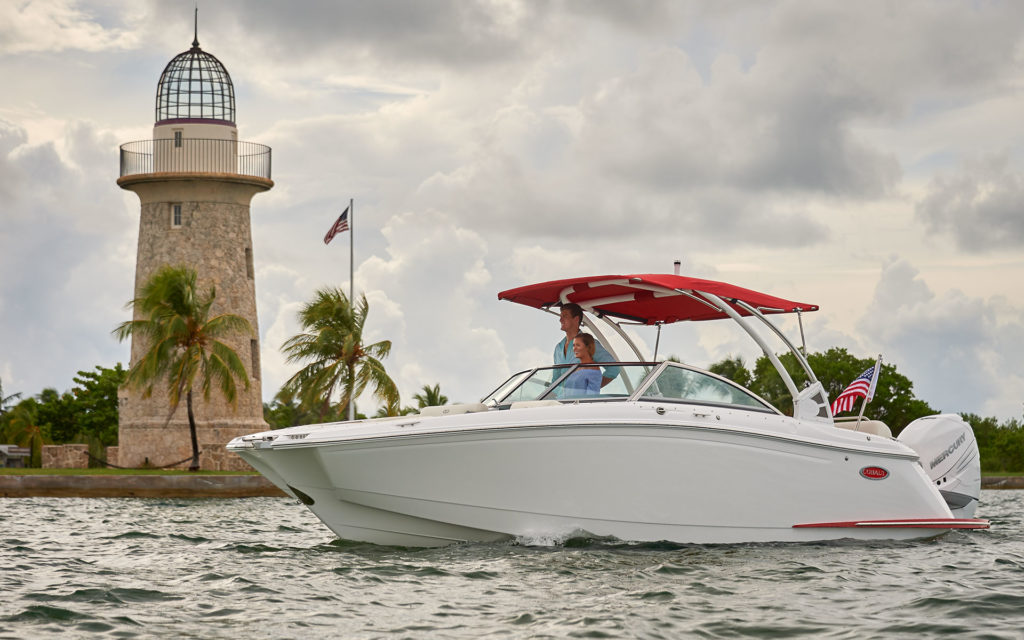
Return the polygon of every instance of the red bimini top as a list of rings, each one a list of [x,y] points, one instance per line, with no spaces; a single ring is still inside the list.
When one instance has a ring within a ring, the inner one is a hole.
[[[730,317],[703,294],[711,294],[726,302],[741,315],[752,315],[748,310],[737,304],[740,300],[764,314],[817,311],[819,306],[791,301],[721,282],[668,274],[635,274],[594,276],[559,280],[524,286],[500,292],[498,298],[538,308],[545,308],[571,302],[599,315],[613,316],[650,325],[659,323],[668,324],[679,321],[700,321]]]

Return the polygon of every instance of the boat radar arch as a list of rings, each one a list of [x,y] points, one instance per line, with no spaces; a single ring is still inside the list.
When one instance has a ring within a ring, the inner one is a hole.
[[[500,292],[498,298],[544,310],[570,303],[576,303],[586,312],[602,320],[630,346],[640,360],[644,359],[637,347],[622,330],[621,323],[662,326],[684,321],[702,321],[731,318],[752,338],[779,373],[794,401],[794,417],[832,424],[833,418],[825,390],[814,374],[803,354],[766,316],[776,314],[818,311],[817,305],[792,301],[727,283],[672,274],[633,274],[592,276],[551,281],[519,287]],[[807,375],[810,382],[806,388],[800,390],[777,356],[750,322],[749,317],[757,320],[783,341]],[[607,347],[607,340],[585,314],[584,322]]]

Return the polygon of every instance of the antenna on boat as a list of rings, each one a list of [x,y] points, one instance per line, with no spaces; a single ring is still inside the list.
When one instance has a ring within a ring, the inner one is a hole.
[[[655,348],[654,351],[653,361],[657,363],[657,358],[660,342],[660,336],[663,322],[656,322],[657,331]],[[673,263],[673,272],[676,276],[680,275],[681,265],[681,261],[677,258]]]

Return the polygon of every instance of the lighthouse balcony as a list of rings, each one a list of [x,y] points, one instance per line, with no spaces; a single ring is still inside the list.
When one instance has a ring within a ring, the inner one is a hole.
[[[230,139],[204,139],[175,137],[177,138],[143,140],[125,143],[120,146],[120,178],[145,174],[222,174],[271,180],[271,149],[267,145]]]

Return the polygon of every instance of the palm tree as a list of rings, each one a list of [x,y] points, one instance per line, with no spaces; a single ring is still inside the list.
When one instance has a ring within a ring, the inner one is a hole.
[[[297,400],[295,391],[283,387],[278,392],[271,403],[264,403],[264,418],[272,429],[277,429],[318,422],[318,413]],[[343,418],[343,416],[331,414],[326,417],[332,421]]]
[[[12,409],[9,429],[14,438],[17,445],[30,448],[29,467],[41,467],[41,450],[43,445],[51,442],[48,425],[39,425],[38,414],[38,404],[36,400],[30,398],[21,402]]]
[[[402,416],[417,413],[417,408],[410,406],[401,407],[397,397],[396,401],[379,407],[374,417],[378,418],[383,417],[389,417]]]
[[[154,384],[166,380],[171,407],[169,416],[176,410],[184,394],[186,401],[192,448],[192,459],[189,470],[199,470],[199,453],[193,405],[193,391],[197,383],[205,400],[209,400],[211,388],[215,384],[229,403],[235,405],[239,379],[248,390],[249,381],[241,359],[231,347],[220,340],[224,336],[241,333],[253,334],[252,327],[246,319],[233,314],[209,315],[217,293],[212,285],[205,294],[197,292],[197,271],[185,266],[164,266],[145,283],[139,296],[127,304],[140,319],[123,322],[112,332],[122,341],[133,335],[144,339],[147,350],[127,372],[125,383],[129,386],[142,389],[144,398],[151,396]]]
[[[304,331],[287,340],[282,347],[289,363],[309,362],[287,381],[283,387],[296,393],[308,407],[318,407],[321,418],[330,412],[330,397],[337,391],[341,393],[339,412],[344,416],[344,410],[354,407],[354,402],[368,386],[372,389],[373,395],[387,406],[398,406],[399,395],[396,385],[386,372],[381,360],[390,354],[391,342],[384,340],[368,345],[363,345],[363,333],[368,313],[368,305],[365,295],[361,296],[354,309],[344,292],[338,288],[324,288],[317,291],[313,300],[302,307],[297,316]]]
[[[415,394],[412,398],[418,402],[418,408],[423,408],[429,406],[440,406],[448,403],[448,398],[440,392],[439,384],[436,384],[432,387],[426,384],[422,388],[422,393]]]

